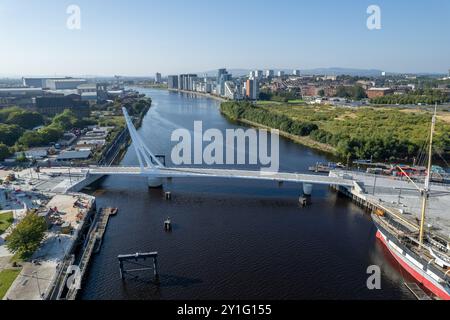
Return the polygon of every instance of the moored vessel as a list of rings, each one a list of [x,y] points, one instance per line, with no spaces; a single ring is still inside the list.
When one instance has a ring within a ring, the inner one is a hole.
[[[432,167],[433,135],[436,122],[436,109],[432,121],[429,148],[427,171],[427,175],[423,187],[419,187],[413,180],[409,181],[418,189],[421,200],[421,216],[417,224],[408,221],[392,212],[381,211],[377,210],[372,216],[373,221],[377,228],[377,238],[384,244],[391,254],[403,269],[407,271],[413,278],[425,288],[432,293],[435,298],[446,300],[450,300],[450,246],[449,239],[435,232],[430,228],[426,228],[426,216],[428,204],[430,196],[430,186]],[[408,175],[404,175],[409,179]]]

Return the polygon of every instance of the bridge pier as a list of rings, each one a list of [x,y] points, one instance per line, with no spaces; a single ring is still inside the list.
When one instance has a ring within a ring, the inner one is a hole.
[[[312,184],[304,183],[303,184],[303,192],[305,196],[311,196],[312,194],[313,185]]]
[[[147,181],[148,185],[149,188],[154,189],[161,188],[163,185],[163,179],[161,178],[148,177]]]

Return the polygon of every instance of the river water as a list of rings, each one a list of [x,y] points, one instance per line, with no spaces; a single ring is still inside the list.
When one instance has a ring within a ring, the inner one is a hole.
[[[176,179],[164,183],[164,190],[149,190],[145,178],[121,177],[107,177],[96,192],[98,207],[119,207],[119,214],[110,220],[100,253],[94,257],[81,295],[81,299],[142,299],[147,300],[170,299],[413,299],[404,285],[405,280],[399,267],[375,237],[376,230],[368,215],[349,200],[326,187],[314,187],[311,206],[301,209],[297,200],[301,192],[301,185],[289,183],[280,186],[275,182],[246,181],[222,179]],[[138,89],[153,99],[152,107],[145,117],[139,133],[149,148],[157,154],[165,154],[169,166],[171,150],[176,143],[169,140],[174,129],[183,128],[193,131],[195,121],[202,120],[204,129],[216,128],[222,131],[240,127],[225,119],[219,112],[219,103],[209,98],[151,89]],[[159,252],[160,286],[152,284],[152,271],[142,272],[139,278],[120,279],[117,255],[153,251]],[[328,161],[328,157],[280,137],[280,171],[306,173],[308,166]],[[367,267],[377,264],[381,269],[381,290],[367,290]],[[123,165],[138,165],[133,147],[129,149],[123,160]],[[163,221],[171,216],[174,231],[167,233],[163,230]],[[164,200],[164,191],[172,191],[172,201]]]

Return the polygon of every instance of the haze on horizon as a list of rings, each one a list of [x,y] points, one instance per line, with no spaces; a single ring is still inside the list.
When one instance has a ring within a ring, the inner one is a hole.
[[[270,68],[276,69],[338,67],[364,69],[378,69],[390,72],[419,73],[446,73],[450,67],[450,18],[450,2],[438,0],[421,1],[355,0],[341,1],[325,0],[309,1],[287,0],[232,0],[225,2],[201,0],[137,0],[128,2],[113,0],[108,2],[97,0],[48,0],[29,2],[13,0],[0,1],[0,37],[2,45],[0,52],[0,76],[65,75],[87,75],[110,76],[114,75],[147,76],[159,72],[164,74],[208,71],[223,67],[239,69]],[[368,5],[377,4],[381,9],[382,30],[369,30],[366,25]],[[81,30],[69,30],[66,25],[69,15],[66,11],[69,5],[77,5],[81,10]]]

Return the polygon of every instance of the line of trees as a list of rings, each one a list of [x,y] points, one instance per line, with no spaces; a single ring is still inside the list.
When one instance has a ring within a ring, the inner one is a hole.
[[[258,99],[264,101],[286,102],[290,101],[291,100],[301,99],[302,97],[301,93],[296,91],[287,91],[273,92],[269,90],[261,90],[259,94]]]
[[[304,122],[292,119],[287,116],[269,112],[267,110],[256,107],[248,102],[225,102],[221,104],[221,112],[233,120],[243,119],[286,132],[290,134],[301,136],[309,136],[313,131],[318,129],[316,124],[309,122]]]
[[[43,125],[45,121],[44,117],[39,113],[32,111],[24,110],[17,107],[6,108],[0,111],[0,123],[5,124],[11,125],[15,125],[24,129],[28,130]]]
[[[355,85],[357,86],[340,86],[336,88],[336,96],[338,97],[345,98],[349,98],[355,100],[359,100],[367,98],[367,96],[365,91],[361,86]]]
[[[444,103],[450,101],[450,96],[446,93],[437,90],[425,89],[426,90],[420,89],[411,93],[398,95],[389,95],[375,98],[371,99],[371,103],[378,104],[420,104],[427,104],[432,105],[437,103],[439,104]]]

